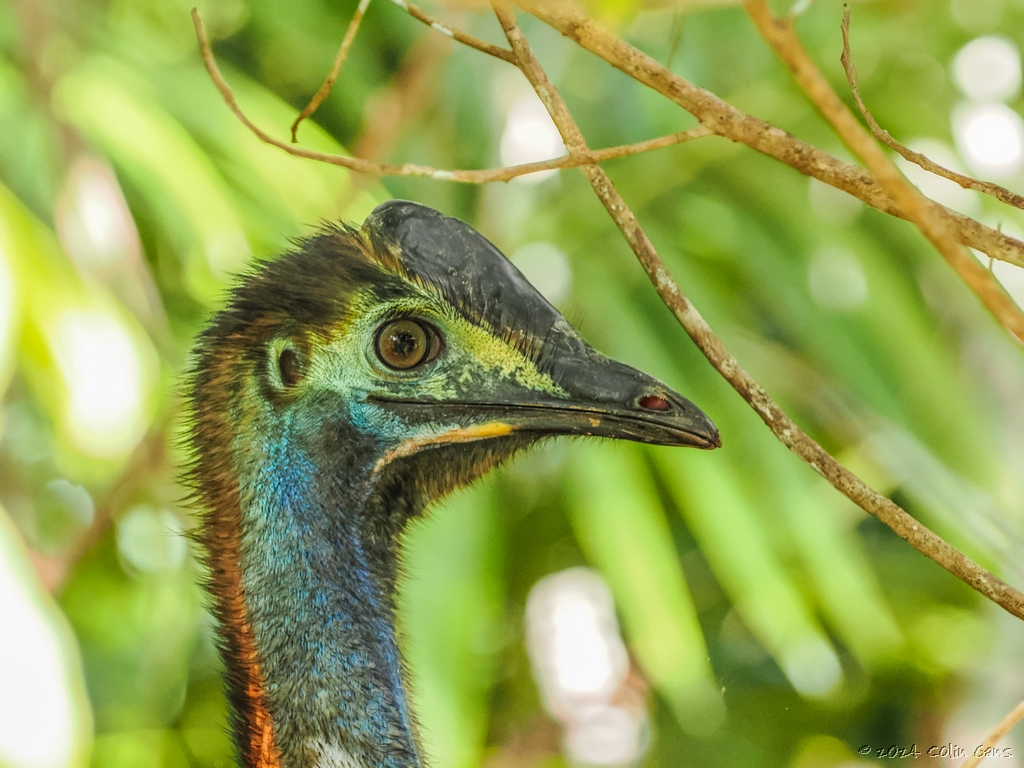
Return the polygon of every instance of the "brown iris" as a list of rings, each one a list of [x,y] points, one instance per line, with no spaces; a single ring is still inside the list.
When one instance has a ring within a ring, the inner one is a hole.
[[[413,319],[400,319],[389,322],[380,328],[376,340],[376,352],[380,360],[390,368],[397,370],[408,370],[434,359],[440,351],[440,339],[437,331],[432,327]]]

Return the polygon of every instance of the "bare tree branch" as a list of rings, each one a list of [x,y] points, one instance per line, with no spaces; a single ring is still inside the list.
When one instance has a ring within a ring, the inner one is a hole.
[[[508,180],[539,171],[576,167],[586,163],[599,162],[642,153],[712,135],[712,131],[702,125],[690,130],[629,145],[623,145],[595,151],[580,157],[567,156],[544,161],[484,170],[447,170],[412,164],[395,165],[383,164],[356,157],[319,152],[294,146],[271,136],[250,120],[239,107],[232,91],[219,70],[198,12],[193,8],[192,16],[203,61],[212,80],[232,113],[253,133],[262,141],[295,156],[340,166],[358,173],[375,176],[404,176],[427,177],[437,180],[476,184]]]
[[[909,215],[863,168],[842,161],[767,122],[746,114],[708,91],[693,84],[672,72],[652,58],[592,21],[573,0],[516,0],[519,5],[575,42],[639,82],[662,94],[695,116],[715,133],[775,158],[798,171],[844,191],[883,212],[906,219]],[[929,200],[928,204],[963,243],[994,258],[1024,267],[1024,242]]]
[[[628,206],[600,167],[589,164],[580,166],[598,197],[636,255],[662,299],[709,361],[758,414],[777,438],[855,504],[876,517],[916,549],[1018,618],[1024,619],[1024,595],[980,566],[915,519],[891,500],[878,493],[836,460],[794,422],[768,395],[739,364],[698,311],[682,292]],[[581,155],[587,151],[585,140],[560,95],[535,58],[510,9],[499,0],[493,0],[493,6],[522,70],[547,108],[571,154]]]
[[[483,41],[449,25],[443,23],[430,16],[417,6],[404,0],[391,0],[398,6],[414,18],[427,25],[444,35],[479,51],[507,62],[514,65],[516,63],[512,51]]]
[[[936,163],[923,154],[911,150],[895,140],[887,131],[881,128],[865,104],[860,93],[856,68],[852,59],[849,37],[850,6],[845,4],[842,24],[843,50],[841,61],[846,74],[850,90],[861,114],[867,123],[875,139],[885,144],[909,161],[929,172],[952,181],[965,188],[986,194],[1008,205],[1024,210],[1024,197],[994,183],[980,180],[950,170]]]
[[[1024,342],[1024,314],[995,276],[959,244],[950,222],[940,215],[939,209],[910,184],[841,100],[807,54],[795,33],[791,17],[775,18],[764,0],[746,0],[745,7],[764,39],[788,67],[803,91],[837,132],[845,143],[865,164],[878,183],[905,214],[905,218],[915,225],[978,297],[995,318],[1020,341]]]
[[[620,156],[716,133],[747,144],[780,159],[803,172],[857,195],[878,208],[915,221],[922,220],[941,236],[947,226],[969,244],[978,243],[1024,263],[1024,244],[919,197],[895,202],[892,192],[902,193],[895,185],[888,193],[880,189],[871,175],[857,166],[844,163],[769,124],[746,115],[708,92],[689,84],[621,40],[597,27],[573,6],[540,6],[537,0],[520,0],[530,11],[584,46],[609,59],[615,66],[692,111],[703,123],[695,130],[637,145],[591,152],[560,95],[534,57],[509,7],[496,0],[494,10],[512,47],[511,60],[527,76],[559,130],[570,155],[556,160],[488,171],[443,171],[422,166],[387,166],[360,159],[301,150],[273,139],[252,123],[239,108],[230,89],[219,72],[197,12],[192,12],[206,68],[231,110],[257,137],[290,153],[343,166],[357,172],[375,175],[413,175],[475,183],[512,178],[523,173],[557,167],[580,167],[642,265],[664,302],[709,361],[760,416],[780,441],[861,508],[877,517],[916,549],[1015,616],[1024,619],[1024,595],[971,560],[850,472],[793,422],[740,365],[679,288],[632,213],[597,162],[613,155]],[[418,19],[458,41],[468,36],[436,23],[417,9]],[[474,39],[466,44],[490,54],[491,45]],[[393,0],[407,10],[405,0]]]
[[[352,18],[341,43],[332,68],[324,82],[310,101],[291,125],[291,143],[297,143],[297,130],[302,121],[313,114],[330,93],[344,63],[347,58],[349,50],[364,16],[370,0],[361,0]]]
[[[1024,701],[1022,701],[988,734],[980,745],[974,750],[972,755],[962,764],[961,768],[975,768],[988,756],[995,745],[1019,722],[1024,718]]]

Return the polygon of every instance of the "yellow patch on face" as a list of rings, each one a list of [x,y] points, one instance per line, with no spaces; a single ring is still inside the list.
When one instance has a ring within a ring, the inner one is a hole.
[[[467,400],[467,393],[476,393],[483,400],[489,388],[498,382],[511,380],[524,389],[558,397],[568,394],[548,375],[540,371],[528,357],[486,329],[467,320],[438,296],[423,288],[412,288],[413,295],[387,304],[379,304],[369,293],[353,297],[350,315],[329,333],[326,345],[312,355],[312,365],[307,377],[313,385],[343,391],[394,395],[403,389],[408,389],[407,397],[441,400]],[[442,356],[419,370],[393,372],[378,362],[374,348],[377,330],[388,320],[403,316],[422,320],[437,326],[445,346]]]
[[[488,331],[461,318],[458,318],[457,334],[460,341],[472,351],[477,367],[467,367],[460,375],[460,383],[471,384],[475,378],[482,379],[481,383],[492,377],[505,379],[512,378],[525,388],[553,395],[565,395],[565,391],[548,375],[539,371],[531,360],[504,341],[494,336]]]
[[[470,442],[504,436],[511,434],[514,430],[513,426],[503,422],[487,422],[487,423],[465,427],[454,424],[451,428],[407,440],[388,452],[377,461],[374,468],[374,474],[378,473],[394,460],[411,456],[426,446]]]

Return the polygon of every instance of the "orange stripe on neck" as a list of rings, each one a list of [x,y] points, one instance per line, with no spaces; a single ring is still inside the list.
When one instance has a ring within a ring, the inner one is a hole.
[[[280,752],[275,743],[273,721],[269,709],[253,629],[249,620],[241,579],[241,516],[236,485],[231,481],[216,482],[217,478],[205,478],[202,491],[212,491],[217,485],[216,492],[202,494],[208,506],[200,538],[206,549],[206,562],[210,570],[207,587],[214,600],[214,613],[219,623],[229,700],[235,709],[234,732],[244,768],[280,768]]]
[[[228,354],[211,358],[199,367],[193,386],[193,422],[190,438],[195,454],[192,481],[202,507],[199,540],[203,547],[208,576],[205,586],[213,601],[212,610],[218,624],[221,655],[225,663],[227,696],[233,711],[232,728],[243,768],[281,768],[280,751],[277,746],[254,634],[242,584],[242,518],[238,480],[232,473],[231,446],[234,433],[231,422],[232,404],[239,385],[237,356]]]

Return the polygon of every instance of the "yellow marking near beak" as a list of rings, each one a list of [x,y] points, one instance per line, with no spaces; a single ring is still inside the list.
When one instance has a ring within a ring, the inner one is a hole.
[[[411,439],[400,444],[380,458],[375,465],[373,474],[376,475],[394,460],[413,455],[426,446],[453,443],[462,443],[510,435],[515,430],[512,425],[502,422],[489,422],[483,424],[466,427],[454,427],[444,432]]]

